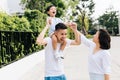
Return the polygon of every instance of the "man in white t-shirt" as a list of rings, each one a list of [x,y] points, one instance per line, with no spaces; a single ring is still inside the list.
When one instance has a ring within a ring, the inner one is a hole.
[[[50,25],[48,21],[46,26],[42,31],[38,37],[36,42],[37,42],[38,45],[46,45],[45,50],[45,80],[66,80],[65,73],[64,75],[64,70],[63,59],[61,58],[57,59],[56,57],[55,59],[54,52],[52,45],[52,39],[49,37],[44,38],[44,36],[48,29]],[[55,33],[54,31],[56,38],[57,36],[58,41],[57,45],[57,49],[60,49],[60,45],[64,42],[65,39],[66,41],[66,47],[70,45],[79,45],[80,43],[78,30],[77,32],[77,24],[73,23],[71,23],[69,24],[69,28],[71,28],[75,35],[75,40],[71,40],[66,38],[67,36],[67,26],[62,23],[58,23],[55,27]]]

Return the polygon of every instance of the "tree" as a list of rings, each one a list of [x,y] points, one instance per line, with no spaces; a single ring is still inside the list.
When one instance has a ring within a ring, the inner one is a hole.
[[[76,8],[79,12],[76,12],[79,14],[80,13],[82,22],[81,27],[82,25],[82,29],[81,29],[84,34],[86,35],[87,33],[88,27],[91,26],[92,26],[92,22],[93,22],[91,15],[92,15],[94,11],[94,7],[95,3],[94,4],[93,0],[88,1],[90,0],[80,0],[80,4],[76,6]],[[89,26],[87,26],[85,22],[86,18],[89,18],[88,19],[87,23],[88,22],[89,22]],[[89,17],[87,17],[87,16],[88,16]]]
[[[106,11],[103,15],[98,18],[98,20],[99,24],[106,28],[109,32],[110,34],[114,34],[112,33],[116,34],[114,35],[118,34],[118,18],[117,11],[109,11],[111,12]]]
[[[69,14],[70,18],[69,16],[70,20],[72,20],[76,21],[79,25],[78,29],[80,29],[78,30],[82,29],[82,31],[85,35],[87,32],[86,32],[88,29],[89,24],[91,27],[92,23],[92,20],[93,22],[91,15],[92,15],[94,11],[94,7],[95,3],[94,4],[93,0],[69,0],[65,1],[68,3],[67,6],[69,11],[68,12],[70,13],[67,14],[67,18]]]
[[[21,0],[21,5],[26,9],[34,10],[34,9],[38,10],[42,12],[44,12],[44,11],[46,4],[45,0]]]
[[[26,10],[24,14],[24,17],[27,18],[28,22],[29,20],[30,25],[30,29],[34,32],[40,32],[44,27],[46,23],[46,17],[48,16],[42,13],[38,10]]]

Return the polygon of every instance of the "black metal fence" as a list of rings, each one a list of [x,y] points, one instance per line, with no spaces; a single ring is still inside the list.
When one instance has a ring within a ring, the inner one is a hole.
[[[29,55],[29,54],[41,49],[42,47],[37,46],[35,43],[36,37],[38,36],[38,32],[23,32],[7,31],[0,31],[0,67],[2,67],[2,66],[10,63],[14,61],[24,57],[24,56]]]

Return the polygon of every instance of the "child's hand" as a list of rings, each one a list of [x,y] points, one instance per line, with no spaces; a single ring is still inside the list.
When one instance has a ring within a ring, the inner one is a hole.
[[[46,27],[50,27],[51,23],[51,18],[49,16],[46,21]]]
[[[71,22],[66,22],[64,23],[68,28],[70,26]]]
[[[74,31],[78,30],[77,29],[77,24],[73,22],[70,23],[70,28]]]
[[[47,19],[47,24],[51,25],[52,23],[52,19],[53,18],[49,17]]]

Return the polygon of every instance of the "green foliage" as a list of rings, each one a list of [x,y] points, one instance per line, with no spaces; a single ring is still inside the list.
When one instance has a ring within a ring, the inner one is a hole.
[[[5,13],[0,12],[0,30],[11,30],[11,28],[12,24],[13,24],[11,20],[12,20],[11,17],[12,16],[9,16]],[[9,27],[8,28],[8,26],[9,26]]]
[[[70,15],[71,16],[67,18],[71,19],[73,20],[71,21],[76,21],[77,22],[79,27],[78,26],[79,31],[81,28],[82,32],[85,32],[89,29],[89,25],[91,28],[92,24],[92,20],[93,22],[91,15],[93,14],[94,10],[95,2],[94,4],[93,0],[66,0],[66,2],[68,6],[68,11],[70,12],[71,10],[71,13],[67,14],[66,16]],[[83,33],[85,34],[87,33]],[[71,17],[72,15],[72,18]]]
[[[106,28],[111,34],[113,29],[113,31],[116,29],[118,29],[118,18],[117,11],[113,11],[107,12],[106,10],[106,14],[105,12],[102,16],[101,15],[98,19],[99,24]],[[119,32],[118,31],[114,33],[116,34],[115,35]]]
[[[12,16],[8,15],[5,13],[0,13],[0,30],[13,31],[31,31],[29,27],[30,27],[30,25],[27,19],[23,17],[21,18],[20,18],[16,16]]]
[[[0,49],[1,47],[0,52],[0,67],[2,67],[2,65],[6,65],[12,62],[20,59],[26,56],[27,55],[28,55],[41,49],[43,49],[43,47],[41,46],[37,46],[37,44],[35,43],[37,35],[38,35],[38,33],[28,32],[18,32],[14,31],[16,32],[12,31],[0,31],[1,40],[0,41]]]
[[[13,22],[14,24],[13,29],[16,31],[33,31],[30,29],[30,25],[27,19],[23,17],[21,18],[15,16],[11,17],[13,18]]]
[[[70,39],[75,39],[73,31],[69,28],[68,27],[67,33],[68,35],[66,36]]]
[[[46,21],[46,15],[37,10],[29,10],[31,11],[26,11],[24,16],[22,17],[21,18],[15,15],[16,16],[11,16],[1,12],[0,15],[0,37],[1,35],[0,40],[0,68],[3,65],[9,64],[10,63],[21,58],[25,57],[25,56],[30,54],[41,49],[43,49],[43,47],[42,46],[38,46],[35,44],[36,38],[39,33],[38,32],[42,31],[42,29],[45,25]],[[36,31],[37,33],[35,33]]]
[[[26,10],[24,16],[25,17],[26,17],[30,24],[30,29],[34,32],[40,32],[43,28],[44,26],[45,28],[46,18],[48,16],[42,13],[38,10]]]
[[[46,4],[45,0],[21,0],[21,5],[26,7],[24,8],[27,9],[34,10],[38,10],[43,13],[44,13],[44,11],[46,7],[45,8]]]
[[[40,32],[45,25],[46,21],[46,16],[48,16],[44,14],[37,10],[27,10],[24,15],[24,16],[20,18],[17,16],[12,16],[8,15],[5,13],[0,13],[0,30],[15,31],[23,31],[36,32]]]
[[[82,16],[80,14],[76,20],[77,25],[78,23],[78,30],[80,31],[82,28]],[[86,15],[84,20],[86,28],[85,27],[86,31],[88,31],[89,25],[89,21],[87,16]]]

